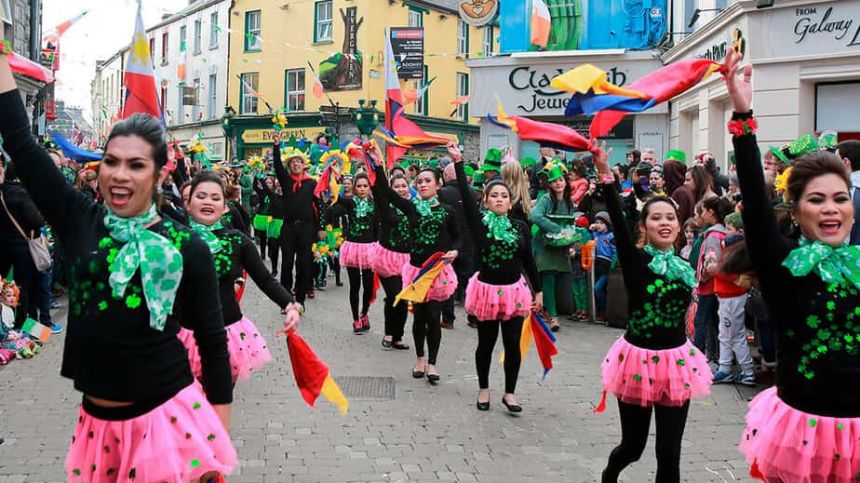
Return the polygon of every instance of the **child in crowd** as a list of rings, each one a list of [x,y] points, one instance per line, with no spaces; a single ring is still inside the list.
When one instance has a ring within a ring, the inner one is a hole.
[[[710,270],[714,277],[714,291],[719,301],[719,369],[713,379],[713,384],[737,382],[749,386],[755,386],[756,382],[753,369],[753,361],[748,346],[745,322],[745,308],[752,279],[748,273],[744,273],[740,260],[746,258],[742,216],[735,211],[725,217],[726,236],[722,243],[722,254],[719,265],[711,265]],[[736,358],[741,368],[740,374],[736,375],[731,372],[733,359]]]
[[[591,228],[593,238],[596,244],[595,249],[595,282],[594,287],[596,311],[596,319],[599,321],[605,321],[606,317],[607,299],[607,290],[609,273],[614,263],[617,251],[615,245],[615,241],[609,214],[602,210],[595,215],[595,221]]]
[[[697,261],[697,275],[699,283],[696,289],[698,296],[698,304],[694,322],[694,343],[700,350],[705,351],[710,361],[718,360],[717,326],[718,322],[718,301],[714,291],[713,271],[721,256],[721,244],[726,235],[723,219],[733,211],[733,207],[729,201],[724,198],[709,198],[703,201],[702,220],[709,228],[704,232],[703,241],[700,248]]]
[[[16,284],[13,282],[2,281],[2,291],[0,299],[0,319],[7,330],[14,327],[16,313],[14,308],[18,306],[19,290]]]
[[[575,205],[579,205],[583,198],[587,194],[589,187],[589,182],[586,176],[588,170],[582,160],[576,160],[571,163],[569,172],[568,173],[568,178],[570,186],[570,194],[571,200]]]
[[[689,262],[693,244],[694,244],[699,226],[695,219],[691,218],[684,223],[683,230],[685,238],[685,244],[680,251],[680,257]]]
[[[582,246],[592,239],[591,233],[588,228],[590,223],[586,215],[580,215],[575,222],[575,242],[570,248],[572,280],[572,287],[574,299],[574,308],[570,320],[588,320],[588,285],[587,272],[582,268],[581,253]]]
[[[17,358],[31,358],[40,351],[40,346],[23,333],[19,331],[13,330],[15,318],[15,309],[18,304],[20,292],[16,284],[12,281],[2,281],[2,291],[0,299],[0,313],[2,313],[2,323],[0,323],[0,349],[8,350],[13,352]]]

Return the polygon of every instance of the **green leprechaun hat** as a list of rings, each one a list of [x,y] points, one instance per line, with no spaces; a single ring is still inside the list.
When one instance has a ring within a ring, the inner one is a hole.
[[[680,150],[676,150],[672,149],[674,150],[669,150],[666,154],[665,160],[667,161],[672,160],[677,161],[683,164],[686,164],[686,153]]]
[[[497,148],[490,148],[487,152],[484,158],[484,161],[481,165],[481,171],[484,172],[492,171],[499,172],[501,171],[501,164],[502,152]]]
[[[532,157],[525,157],[520,160],[521,167],[525,169],[534,167],[536,164],[536,160]]]
[[[547,177],[547,182],[552,182],[556,180],[565,176],[565,172],[559,164],[554,164],[548,167],[544,171]]]
[[[791,164],[793,160],[805,154],[819,150],[818,140],[811,134],[804,134],[792,142],[784,144],[779,147],[770,147],[770,151],[780,160],[787,164]]]
[[[831,152],[835,152],[838,142],[838,134],[834,131],[824,131],[819,137],[817,142],[819,149]]]

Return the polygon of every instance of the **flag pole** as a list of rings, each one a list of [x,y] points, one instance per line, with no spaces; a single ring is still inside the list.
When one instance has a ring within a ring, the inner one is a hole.
[[[323,93],[328,100],[331,106],[336,108],[337,107],[333,100],[330,97],[328,93],[323,88]],[[309,67],[315,78],[321,81],[314,68],[308,59],[307,63]]]

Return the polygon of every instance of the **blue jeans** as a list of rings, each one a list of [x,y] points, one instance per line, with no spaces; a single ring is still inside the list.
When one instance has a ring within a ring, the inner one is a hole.
[[[717,360],[719,352],[717,339],[718,329],[718,314],[719,302],[716,295],[712,294],[710,295],[699,296],[697,310],[694,320],[694,328],[695,332],[693,344],[706,354],[709,360]]]
[[[607,306],[607,298],[608,274],[601,274],[596,278],[593,290],[594,290],[596,310],[599,312],[605,311]]]

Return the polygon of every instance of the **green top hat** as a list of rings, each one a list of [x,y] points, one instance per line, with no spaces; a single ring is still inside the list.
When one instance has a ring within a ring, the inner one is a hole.
[[[535,166],[536,164],[536,160],[532,157],[525,157],[520,160],[521,167],[524,168],[530,168]]]
[[[669,150],[666,155],[665,160],[674,160],[680,162],[684,165],[686,162],[686,155],[684,151],[678,150]]]
[[[547,182],[552,182],[556,180],[565,176],[565,174],[561,166],[555,164],[550,167],[544,171],[547,177]]]
[[[481,165],[481,171],[484,172],[490,171],[501,172],[501,159],[502,155],[501,151],[497,148],[492,148],[486,153],[484,161]]]
[[[438,168],[439,166],[439,161],[437,158],[433,158],[428,160],[423,165],[428,166],[434,168]]]

